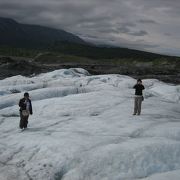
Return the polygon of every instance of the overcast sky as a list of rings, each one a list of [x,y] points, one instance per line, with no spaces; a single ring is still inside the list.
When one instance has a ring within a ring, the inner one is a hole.
[[[0,0],[0,16],[12,18],[22,23],[35,24],[48,26],[63,29],[77,35],[86,40],[97,43],[117,45],[123,47],[127,47],[168,54],[180,55],[180,0]]]

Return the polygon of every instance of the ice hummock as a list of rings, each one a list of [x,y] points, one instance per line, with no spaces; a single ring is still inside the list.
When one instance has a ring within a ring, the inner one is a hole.
[[[59,179],[68,180],[133,180],[137,179],[150,180],[165,180],[167,179],[180,180],[180,86],[173,85],[164,83],[155,79],[150,79],[142,80],[146,88],[144,93],[145,99],[143,103],[141,116],[132,116],[134,91],[132,88],[136,80],[130,77],[121,75],[106,75],[90,76],[86,70],[78,68],[79,69],[62,69],[29,78],[20,76],[15,76],[0,81],[0,174],[1,180],[13,179],[22,180],[28,179],[43,180]],[[19,121],[18,102],[25,91],[29,91],[33,104],[34,114],[29,119],[29,128],[21,133],[18,128]]]

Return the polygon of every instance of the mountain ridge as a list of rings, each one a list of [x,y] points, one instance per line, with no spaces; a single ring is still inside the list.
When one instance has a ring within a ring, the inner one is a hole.
[[[134,56],[139,55],[143,57],[145,55],[146,57],[150,55],[160,57],[166,57],[164,56],[173,57],[179,57],[177,56],[164,54],[130,48],[121,46],[122,47],[107,45],[101,45],[93,44],[84,40],[78,36],[64,30],[40,25],[28,24],[19,23],[19,22],[13,19],[4,17],[0,17],[0,47],[6,46],[8,47],[21,48],[38,49],[42,49],[55,51],[64,50],[68,53],[75,55],[77,55],[78,49],[81,49],[83,56],[85,52],[85,55],[91,53],[91,56],[95,56],[102,53],[108,56],[112,57],[112,53],[118,54],[122,54]],[[122,57],[121,55],[117,57]]]
[[[62,41],[71,42],[79,44],[86,44],[86,42],[77,36],[73,34],[60,29],[57,29],[38,25],[22,24],[12,19],[8,18],[0,17],[0,45],[12,46],[15,47],[36,48],[46,48],[50,45],[51,45],[57,41]]]

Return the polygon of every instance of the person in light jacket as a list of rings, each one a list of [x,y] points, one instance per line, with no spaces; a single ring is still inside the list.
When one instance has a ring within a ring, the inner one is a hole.
[[[133,88],[135,89],[135,93],[134,104],[134,111],[133,115],[137,115],[135,114],[140,115],[141,113],[141,109],[142,101],[144,100],[142,91],[145,89],[144,84],[143,86],[142,81],[143,80],[139,79],[137,80],[137,84],[135,84]]]
[[[20,111],[19,109],[20,113],[20,120],[19,127],[22,129],[26,129],[27,127],[29,115],[30,114],[32,115],[33,114],[31,101],[29,97],[29,93],[25,92],[27,93],[24,93],[24,98],[20,99],[19,103]]]

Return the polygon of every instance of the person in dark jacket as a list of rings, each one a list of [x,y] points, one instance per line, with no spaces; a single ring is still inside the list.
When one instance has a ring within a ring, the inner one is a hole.
[[[31,101],[29,97],[29,93],[25,92],[27,93],[24,93],[24,98],[20,99],[19,103],[20,111],[20,122],[19,127],[22,129],[26,129],[27,127],[29,115],[30,114],[32,115],[33,114]]]
[[[140,115],[141,113],[141,105],[144,98],[143,99],[143,94],[142,92],[145,88],[142,83],[142,80],[140,79],[138,79],[137,82],[136,86],[135,84],[133,88],[135,89],[135,93],[134,104],[134,111],[133,115],[137,115],[135,114]]]

